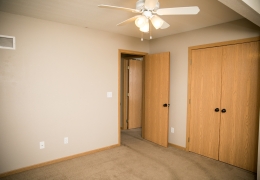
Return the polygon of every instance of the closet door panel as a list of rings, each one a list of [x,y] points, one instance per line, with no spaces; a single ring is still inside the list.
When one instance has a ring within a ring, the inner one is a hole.
[[[222,62],[223,66],[222,73],[222,95],[221,108],[226,109],[226,113],[221,113],[220,141],[219,160],[251,171],[256,172],[257,162],[258,129],[259,113],[259,78],[260,74],[259,69],[260,66],[259,61],[259,55],[260,49],[259,42],[252,42],[226,46],[223,47],[223,57]]]
[[[189,151],[190,151],[209,157],[217,160],[218,158],[219,136],[220,112],[215,112],[215,108],[220,108],[221,86],[221,67],[222,47],[216,47],[212,48],[208,48],[195,50],[192,50],[192,62],[191,101],[191,108],[190,131],[190,138]]]

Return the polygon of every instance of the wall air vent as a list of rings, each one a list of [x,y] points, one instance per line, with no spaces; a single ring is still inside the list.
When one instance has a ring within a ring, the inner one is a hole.
[[[11,36],[8,36],[0,35],[0,49],[13,49],[14,51],[15,47],[15,37]]]

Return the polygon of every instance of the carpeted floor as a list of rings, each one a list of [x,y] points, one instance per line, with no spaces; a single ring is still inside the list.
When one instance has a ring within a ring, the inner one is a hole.
[[[256,174],[247,171],[221,162],[217,161],[192,153],[180,150],[173,147],[164,148],[142,139],[140,129],[135,129],[131,130],[126,130],[121,132],[122,146],[93,154],[51,165],[28,171],[3,178],[0,180],[73,180],[98,179],[107,180],[111,179],[128,180],[208,180],[213,180],[217,179],[222,180],[251,180],[256,179]]]

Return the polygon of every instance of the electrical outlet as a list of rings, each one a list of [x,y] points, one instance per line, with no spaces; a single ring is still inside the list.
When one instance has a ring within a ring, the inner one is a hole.
[[[107,92],[107,98],[112,98],[112,92]]]
[[[40,144],[40,149],[44,149],[45,148],[45,144],[44,141],[41,141]]]
[[[68,137],[65,137],[64,140],[64,144],[68,144]]]
[[[171,133],[174,133],[174,129],[175,128],[171,127]]]

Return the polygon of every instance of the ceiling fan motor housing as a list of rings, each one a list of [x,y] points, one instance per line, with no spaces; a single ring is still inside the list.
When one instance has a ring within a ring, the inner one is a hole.
[[[145,0],[138,0],[136,3],[136,9],[140,11],[144,10],[145,6],[144,8]],[[159,2],[157,2],[155,8],[152,10],[155,11],[158,9],[159,9]]]

